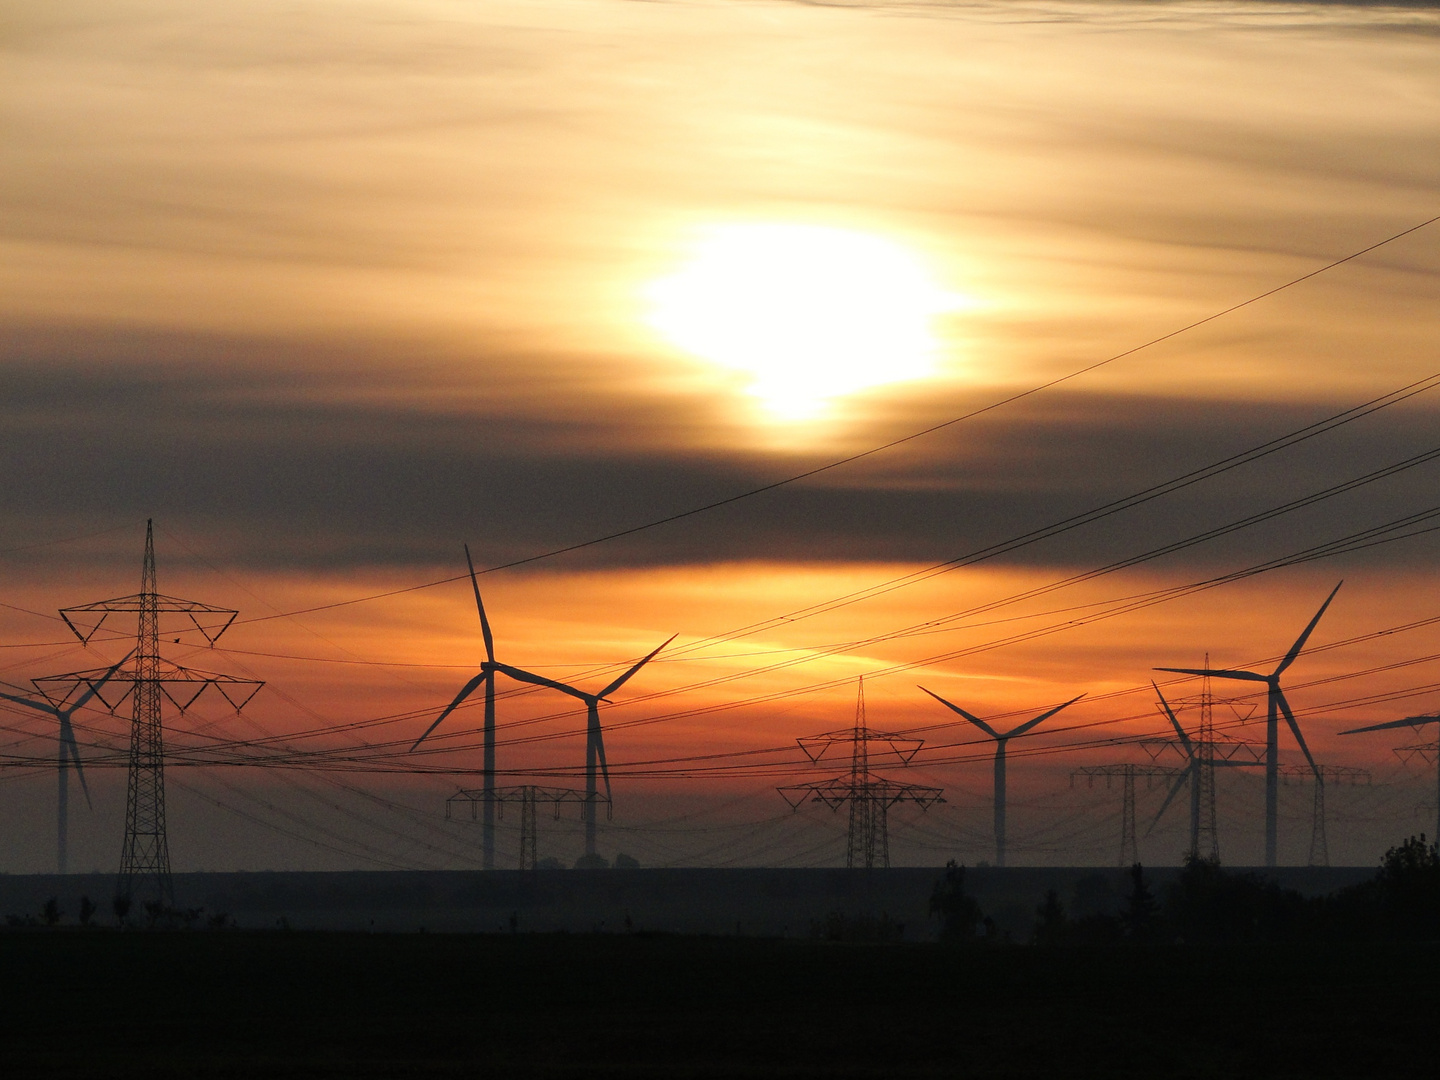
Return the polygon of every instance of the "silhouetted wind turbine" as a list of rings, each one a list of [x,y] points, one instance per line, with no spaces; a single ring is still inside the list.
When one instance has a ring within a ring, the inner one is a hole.
[[[1044,721],[1080,699],[1083,693],[1031,719],[1004,733],[998,732],[985,721],[921,686],[922,691],[978,727],[996,741],[993,793],[994,803],[994,831],[996,847],[996,865],[1004,867],[1005,863],[1006,833],[1006,752],[1009,739],[1025,735]]]
[[[512,678],[553,689],[584,702],[587,707],[585,833],[586,856],[596,856],[597,830],[596,803],[598,799],[597,767],[605,787],[605,798],[608,806],[611,800],[611,788],[599,716],[599,703],[619,689],[678,635],[673,635],[597,693],[590,693],[564,683],[531,673],[501,666],[501,670]]]
[[[479,673],[466,683],[451,702],[410,748],[412,752],[457,708],[483,683],[484,697],[482,792],[482,867],[486,870],[493,869],[495,860],[495,745],[496,727],[495,704],[495,675],[500,672],[518,681],[533,682],[539,677],[496,661],[493,635],[482,600],[472,559],[467,544],[464,548],[487,657],[481,664]]]
[[[1344,581],[1334,589],[1272,673],[1268,674],[1236,669],[1183,669],[1163,667],[1155,670],[1200,676],[1263,683],[1267,688],[1266,758],[1265,765],[1266,789],[1266,867],[1275,867],[1277,858],[1278,814],[1278,716],[1282,714],[1312,770],[1317,784],[1323,784],[1323,775],[1316,764],[1280,685],[1280,676],[1295,661]]]
[[[1440,725],[1440,715],[1421,715],[1340,732],[1344,735],[1407,727],[1417,730],[1425,725],[1432,724]],[[1437,820],[1435,833],[1431,840],[1440,844],[1440,726],[1437,726],[1436,734],[1435,759],[1437,770]]]
[[[68,768],[73,763],[89,808],[92,805],[71,720],[72,715],[87,703],[130,657],[133,653],[127,655],[114,665],[106,670],[102,677],[89,684],[83,694],[66,707],[58,706],[46,698],[37,700],[0,691],[0,697],[55,717],[59,726],[57,766],[58,770],[57,825],[57,869],[60,874],[68,873]]]

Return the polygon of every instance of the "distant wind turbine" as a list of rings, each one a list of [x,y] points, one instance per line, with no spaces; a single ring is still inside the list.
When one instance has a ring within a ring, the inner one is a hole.
[[[493,633],[483,604],[472,559],[467,544],[464,549],[481,627],[486,656],[477,674],[465,684],[451,702],[410,748],[411,753],[457,708],[483,683],[484,697],[482,795],[482,868],[492,870],[495,864],[495,819],[496,815],[495,756],[496,723],[495,702],[495,676],[499,673],[521,682],[535,682],[538,677],[515,667],[496,661]]]
[[[918,687],[940,703],[978,727],[996,741],[993,790],[994,806],[994,832],[996,848],[996,865],[1004,867],[1006,851],[1006,754],[1008,741],[1026,734],[1043,722],[1083,697],[1083,693],[1031,719],[1004,733],[998,732],[987,722],[923,687]]]
[[[1316,784],[1323,784],[1323,773],[1316,764],[1280,685],[1280,677],[1297,658],[1344,581],[1334,589],[1275,669],[1269,674],[1237,669],[1183,669],[1163,667],[1155,670],[1198,676],[1263,683],[1267,688],[1267,714],[1265,771],[1266,785],[1266,867],[1274,867],[1277,863],[1279,765],[1278,760],[1278,716],[1282,714],[1312,770]]]
[[[59,727],[57,763],[58,781],[57,814],[57,871],[62,875],[68,873],[68,768],[73,764],[88,806],[92,805],[71,720],[72,715],[84,706],[133,654],[133,652],[106,670],[102,676],[89,684],[84,692],[71,704],[61,707],[43,696],[39,700],[0,691],[0,697],[15,703],[56,717]]]
[[[597,840],[597,804],[598,798],[597,767],[604,783],[606,804],[611,802],[611,788],[599,715],[599,704],[620,688],[674,639],[676,635],[672,636],[597,693],[591,693],[561,682],[515,669],[501,668],[512,678],[553,689],[585,703],[587,710],[585,818],[586,822],[585,847],[587,857],[596,855]]]

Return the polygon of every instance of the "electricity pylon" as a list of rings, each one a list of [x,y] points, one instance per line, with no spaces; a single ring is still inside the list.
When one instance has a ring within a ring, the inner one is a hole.
[[[452,818],[452,807],[469,804],[471,821],[480,820],[478,809],[488,805],[496,807],[502,819],[505,803],[519,803],[521,808],[521,825],[519,869],[523,871],[536,870],[538,863],[537,818],[536,807],[541,802],[553,803],[555,820],[559,820],[561,804],[572,803],[580,805],[582,816],[587,804],[587,794],[583,790],[564,788],[549,788],[532,785],[511,787],[470,789],[462,789],[446,800],[446,819]]]
[[[1435,834],[1435,841],[1440,843],[1440,714],[1414,716],[1397,720],[1344,731],[1340,733],[1344,735],[1405,727],[1409,727],[1417,731],[1426,725],[1435,724],[1436,739],[1433,743],[1404,747],[1396,751],[1407,759],[1416,755],[1429,762],[1435,764],[1437,771],[1437,799],[1436,804],[1437,818]]]
[[[1207,674],[1202,681],[1202,693],[1197,703],[1200,715],[1198,732],[1192,737],[1184,730],[1171,706],[1156,684],[1152,681],[1161,708],[1176,734],[1176,739],[1145,739],[1141,744],[1153,758],[1166,749],[1173,749],[1185,756],[1189,767],[1178,775],[1147,831],[1147,835],[1154,829],[1182,787],[1189,784],[1191,797],[1188,856],[1218,861],[1220,854],[1216,805],[1215,769],[1223,767],[1257,766],[1260,762],[1259,748],[1252,744],[1230,739],[1218,739],[1214,733],[1213,706],[1210,678]],[[1208,653],[1205,668],[1201,671],[1208,671]]]
[[[1096,777],[1103,777],[1109,790],[1115,777],[1122,779],[1122,804],[1120,849],[1118,865],[1122,867],[1131,866],[1140,861],[1136,825],[1136,802],[1135,781],[1137,776],[1146,777],[1148,789],[1156,776],[1171,777],[1183,774],[1183,770],[1157,765],[1139,765],[1130,763],[1083,767],[1071,772],[1071,782],[1072,788],[1077,777],[1084,777],[1092,788]]]
[[[908,764],[924,741],[869,730],[866,719],[862,677],[858,692],[854,727],[796,740],[812,763],[818,763],[830,748],[848,743],[851,749],[851,766],[849,774],[816,783],[786,786],[776,789],[796,811],[805,802],[821,803],[836,811],[843,804],[849,807],[846,868],[889,867],[888,809],[899,802],[912,802],[924,809],[943,801],[941,788],[891,782],[870,772],[870,742],[884,742],[903,764]]]
[[[1328,843],[1326,831],[1326,818],[1325,795],[1327,785],[1331,783],[1368,784],[1372,781],[1369,770],[1346,766],[1321,765],[1313,766],[1281,766],[1280,773],[1282,782],[1288,784],[1292,778],[1302,782],[1309,779],[1314,781],[1312,805],[1312,835],[1308,866],[1328,866]]]
[[[164,779],[163,702],[168,700],[182,714],[209,688],[214,687],[238,713],[264,683],[180,666],[163,659],[158,646],[161,614],[186,614],[192,626],[212,647],[239,612],[157,593],[152,521],[147,521],[141,588],[138,594],[62,609],[59,613],[82,643],[87,646],[113,613],[137,614],[136,648],[128,659],[113,667],[38,678],[31,681],[57,709],[64,709],[82,687],[104,703],[112,713],[129,697],[132,704],[125,831],[116,896],[131,901],[137,884],[148,884],[157,903],[173,906],[174,900],[170,871]],[[105,696],[116,683],[129,687],[118,695]]]

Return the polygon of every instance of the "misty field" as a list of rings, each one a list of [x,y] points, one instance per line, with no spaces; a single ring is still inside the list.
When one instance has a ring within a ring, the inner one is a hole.
[[[795,1077],[828,1076],[1433,1076],[1438,948],[1431,946],[984,948],[666,935],[370,935],[246,931],[170,933],[35,930],[0,933],[6,1075],[204,1076]]]

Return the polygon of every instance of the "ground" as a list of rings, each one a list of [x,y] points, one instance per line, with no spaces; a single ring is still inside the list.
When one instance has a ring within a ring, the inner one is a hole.
[[[271,1076],[723,1077],[1098,1076],[1433,1076],[1437,947],[1037,949],[626,934],[367,935],[268,931],[127,932],[35,929],[0,933],[7,1075],[194,1077]]]

